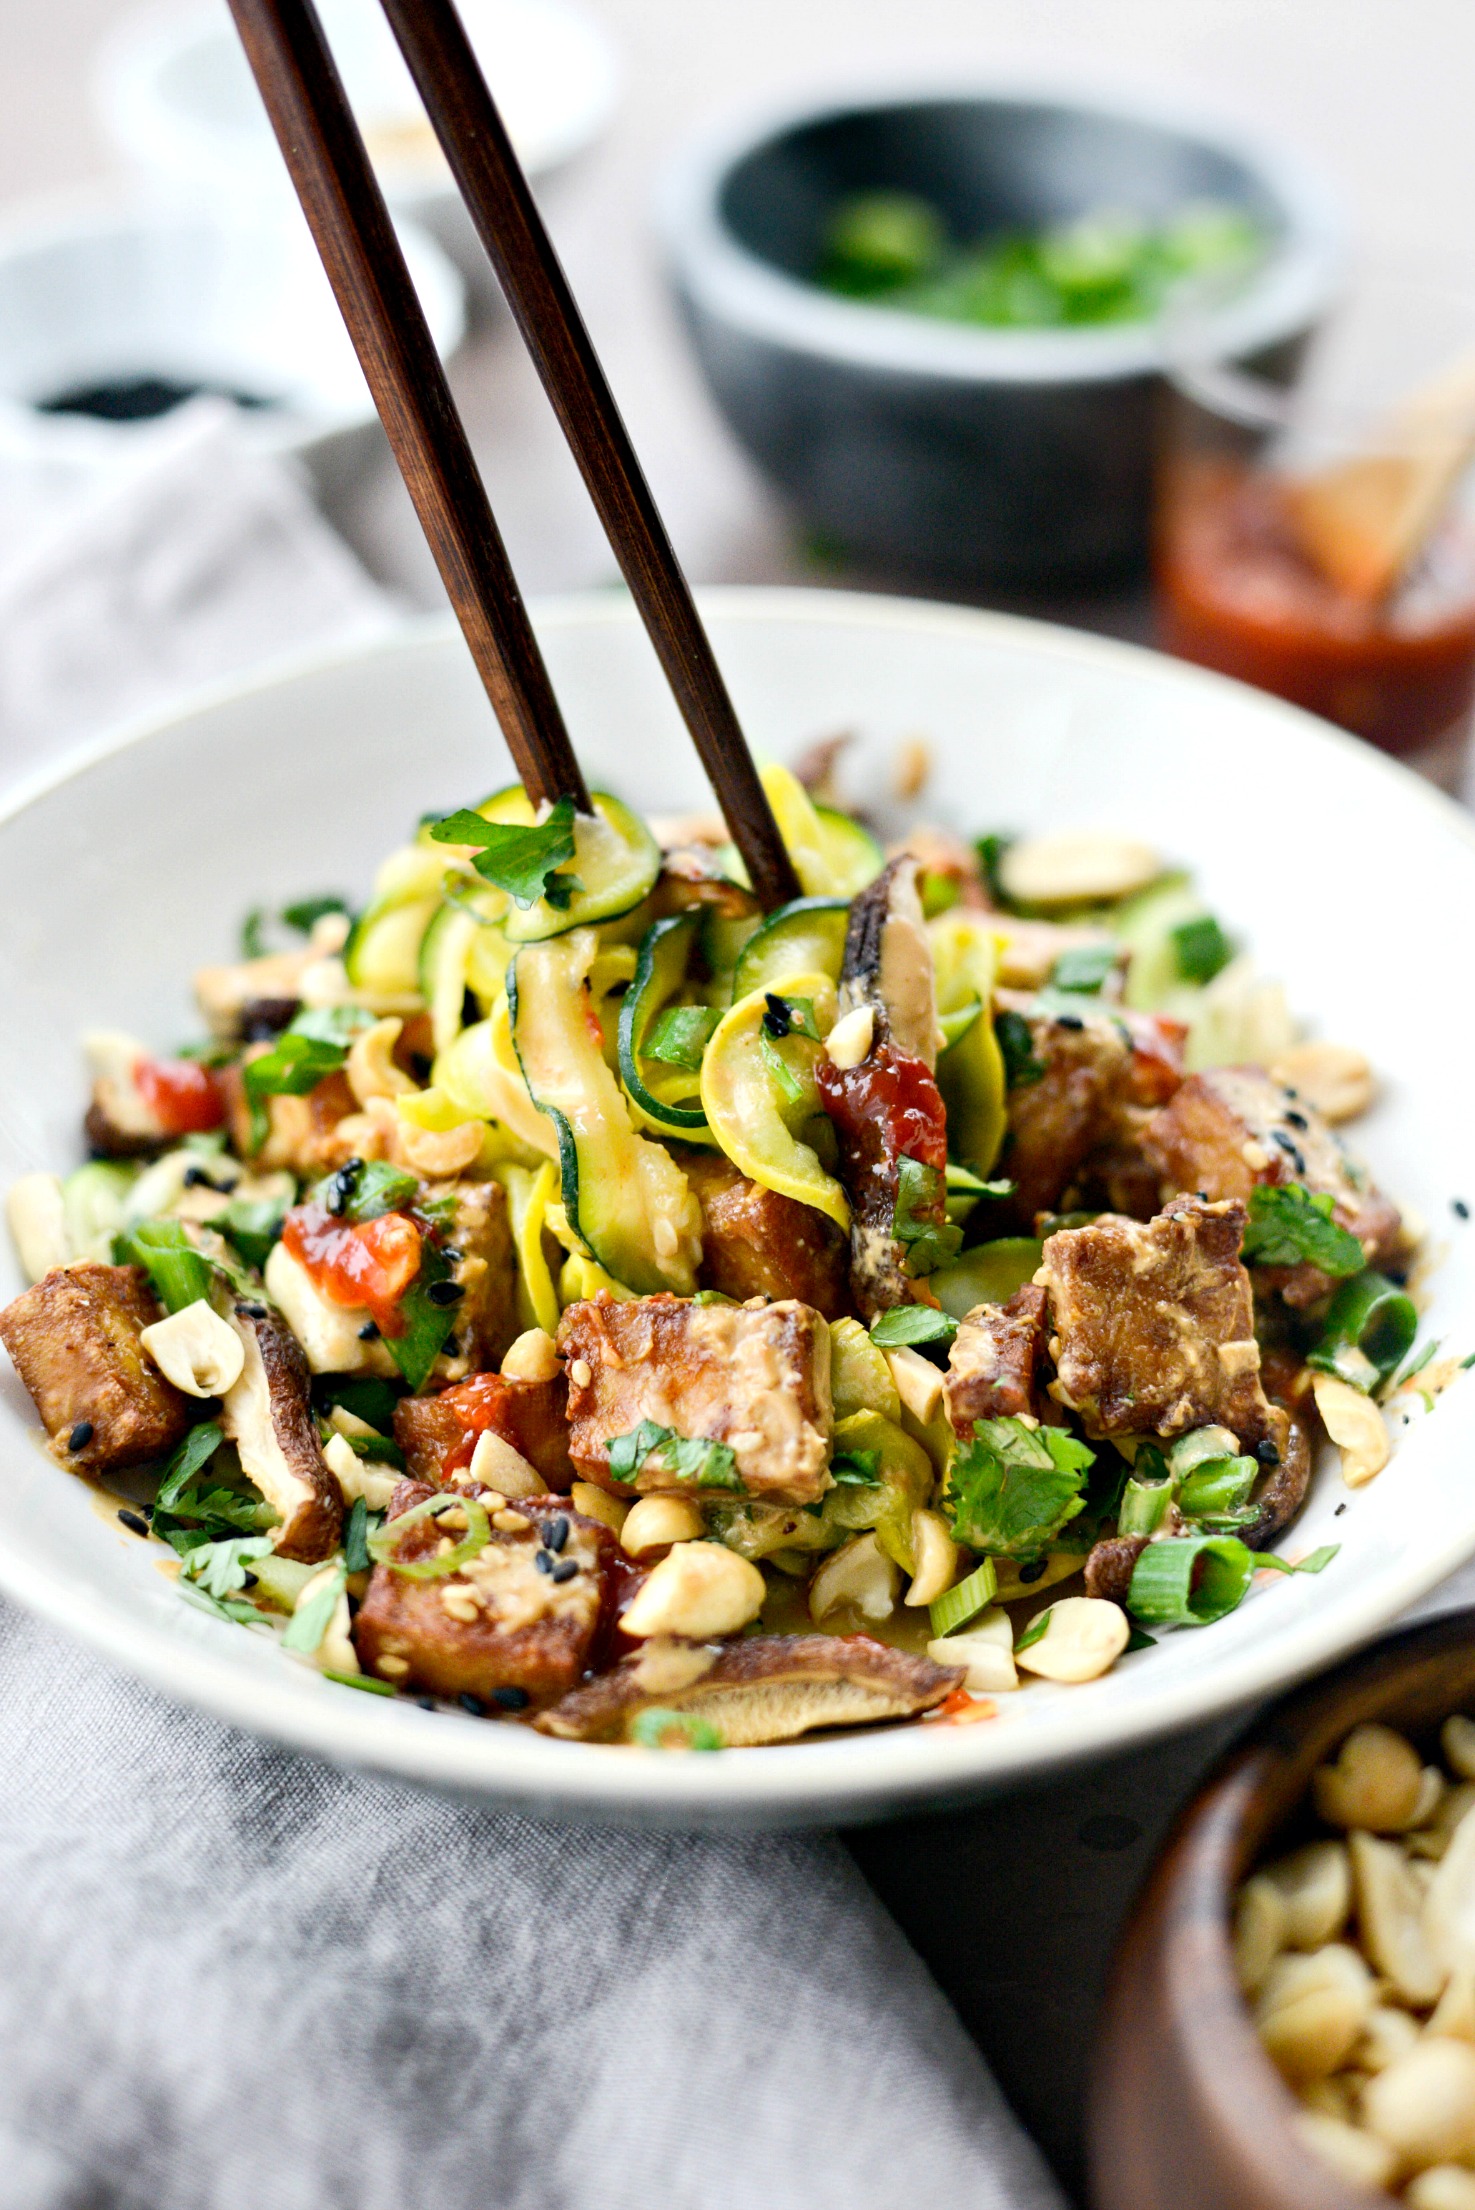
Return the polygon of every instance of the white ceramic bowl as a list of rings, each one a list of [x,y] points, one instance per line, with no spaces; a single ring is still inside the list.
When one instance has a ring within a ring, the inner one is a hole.
[[[191,205],[181,196],[95,199],[90,196],[19,214],[0,229],[0,395],[6,439],[61,435],[76,417],[34,414],[34,405],[80,387],[144,374],[225,388],[272,404],[240,410],[242,429],[263,450],[304,460],[324,493],[336,492],[359,469],[381,435],[368,388],[305,222],[294,205]],[[453,356],[465,333],[465,299],[461,278],[433,239],[406,221],[398,232],[433,338],[443,358]]]
[[[1198,870],[1210,899],[1328,1035],[1364,1046],[1387,1077],[1383,1102],[1356,1134],[1382,1182],[1426,1216],[1443,1257],[1426,1324],[1461,1351],[1475,1344],[1475,1228],[1460,1232],[1449,1201],[1475,1189],[1467,1127],[1474,1068],[1467,965],[1475,930],[1475,823],[1380,755],[1268,698],[1139,650],[999,616],[842,594],[731,590],[705,596],[713,638],[756,747],[781,758],[818,733],[855,729],[858,776],[880,778],[898,738],[924,731],[934,751],[937,815],[962,830],[1091,822],[1124,824]],[[158,1557],[41,1452],[29,1402],[8,1370],[0,1394],[0,1587],[162,1688],[238,1723],[340,1759],[558,1814],[646,1823],[833,1824],[1018,1783],[1061,1761],[1109,1752],[1285,1685],[1374,1633],[1475,1550],[1475,1385],[1462,1381],[1408,1435],[1381,1479],[1350,1497],[1323,1471],[1290,1548],[1340,1541],[1341,1553],[1320,1576],[1276,1579],[1216,1627],[1170,1635],[1089,1687],[1036,1686],[1000,1701],[996,1721],[957,1728],[927,1724],[712,1756],[573,1745],[335,1688],[258,1638],[186,1608],[158,1569]],[[187,982],[194,963],[228,954],[246,908],[324,889],[358,888],[424,808],[468,801],[509,776],[507,760],[461,643],[438,624],[384,646],[223,695],[183,717],[100,747],[0,816],[0,1034],[0,1178],[77,1158],[83,1089],[75,1036],[87,1024],[121,1025],[165,1044],[193,1032]],[[539,628],[590,779],[664,811],[704,801],[702,779],[628,602],[601,595],[544,608]]]
[[[106,128],[121,152],[142,172],[229,198],[289,191],[281,160],[223,0],[188,0],[131,14],[101,47],[94,72],[95,97]],[[525,168],[533,178],[549,178],[604,129],[616,104],[620,73],[610,37],[574,0],[463,0],[461,12]],[[484,292],[492,283],[487,262],[453,185],[377,0],[325,0],[319,11],[392,208],[430,229],[473,285]]]

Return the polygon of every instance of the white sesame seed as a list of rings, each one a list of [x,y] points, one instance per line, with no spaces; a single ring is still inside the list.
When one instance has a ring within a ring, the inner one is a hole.
[[[577,1388],[588,1388],[592,1381],[592,1370],[588,1362],[581,1358],[577,1358],[570,1364],[569,1377]]]

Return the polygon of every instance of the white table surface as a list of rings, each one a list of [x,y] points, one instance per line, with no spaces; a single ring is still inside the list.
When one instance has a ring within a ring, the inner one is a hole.
[[[700,119],[754,95],[892,61],[912,66],[959,57],[1071,62],[1105,76],[1123,74],[1240,112],[1298,144],[1342,188],[1362,236],[1380,257],[1436,258],[1446,270],[1475,269],[1468,218],[1475,201],[1475,7],[1457,0],[988,0],[614,0],[591,0],[621,45],[627,73],[623,105],[610,135],[546,193],[549,218],[680,552],[695,581],[837,581],[808,569],[780,513],[707,405],[662,290],[645,226],[652,185],[673,148]],[[1095,2004],[1117,1925],[1176,1807],[1231,1730],[1222,1726],[978,1811],[910,1822],[854,1838],[858,1857],[976,2033],[1006,2090],[1068,2182],[1079,2182],[1081,2095]],[[615,570],[533,379],[507,326],[479,330],[454,379],[516,567],[527,591],[544,592],[610,581]],[[0,202],[114,173],[86,101],[94,43],[126,10],[115,0],[0,0]],[[432,605],[439,590],[387,458],[355,514],[355,537],[380,574]],[[1074,609],[1094,625],[1132,628],[1139,610],[1119,604]]]

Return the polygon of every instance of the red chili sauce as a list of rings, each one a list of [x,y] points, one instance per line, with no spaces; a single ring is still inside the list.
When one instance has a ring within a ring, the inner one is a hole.
[[[157,1061],[145,1058],[134,1069],[134,1085],[139,1095],[166,1134],[177,1135],[209,1132],[219,1127],[225,1119],[225,1101],[219,1085],[210,1070],[190,1060]]]
[[[946,1117],[935,1079],[922,1059],[883,1044],[856,1068],[843,1070],[821,1058],[816,1072],[825,1109],[836,1124],[846,1150],[892,1166],[904,1155],[941,1170],[946,1166]]]
[[[359,1225],[341,1220],[315,1202],[288,1211],[284,1223],[282,1241],[328,1302],[347,1308],[366,1308],[384,1336],[402,1335],[406,1325],[397,1306],[421,1267],[421,1230],[405,1215],[391,1212]]]
[[[1475,695],[1475,540],[1453,524],[1439,533],[1408,581],[1386,605],[1369,604],[1343,591],[1319,571],[1302,551],[1275,477],[1226,460],[1200,460],[1181,467],[1167,489],[1156,555],[1160,644],[1179,656],[1236,677],[1323,716],[1391,753],[1407,757],[1461,733]]]

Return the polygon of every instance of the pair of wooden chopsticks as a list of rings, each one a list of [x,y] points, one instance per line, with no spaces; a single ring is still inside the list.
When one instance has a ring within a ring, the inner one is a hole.
[[[522,781],[535,805],[567,797],[587,813],[588,792],[486,494],[378,185],[311,0],[229,0],[239,34],[404,480]],[[770,909],[801,893],[696,607],[542,219],[451,0],[381,0],[417,88],[557,415],[762,905]]]

